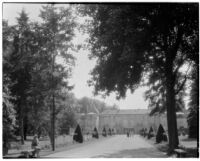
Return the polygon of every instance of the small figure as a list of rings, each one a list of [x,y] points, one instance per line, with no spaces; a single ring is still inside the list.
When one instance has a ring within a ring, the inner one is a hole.
[[[37,135],[34,135],[34,137],[31,145],[32,149],[34,149],[33,156],[34,158],[36,153],[36,157],[39,157],[39,153],[40,149],[39,144],[39,140]]]
[[[129,137],[129,132],[127,132],[127,137]]]

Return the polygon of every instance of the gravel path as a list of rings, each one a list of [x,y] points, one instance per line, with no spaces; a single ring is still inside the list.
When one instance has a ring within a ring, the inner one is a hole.
[[[112,137],[102,140],[95,141],[85,145],[84,144],[79,147],[74,148],[72,149],[68,149],[65,151],[55,153],[47,156],[42,156],[45,158],[163,158],[167,157],[164,153],[159,151],[152,145],[147,142],[141,137],[138,135],[133,136],[135,137],[130,137],[128,138],[124,135],[117,135]]]

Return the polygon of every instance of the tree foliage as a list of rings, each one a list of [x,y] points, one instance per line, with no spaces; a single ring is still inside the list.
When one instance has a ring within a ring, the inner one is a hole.
[[[198,104],[199,106],[199,99],[198,101],[199,95],[199,80],[198,75],[196,70],[198,70],[199,69],[194,67],[192,73],[192,78],[193,80],[191,86],[190,98],[189,107],[189,113],[187,119],[189,130],[189,137],[192,138],[198,138],[198,133],[199,129],[198,122],[199,108]]]
[[[181,73],[180,69],[186,62],[190,61],[190,57],[194,57],[198,52],[198,4],[192,3],[153,3],[151,4],[137,3],[131,4],[115,4],[117,5],[107,4],[85,5],[83,11],[80,6],[80,11],[93,18],[89,25],[91,52],[92,50],[91,58],[97,58],[97,63],[91,74],[93,75],[89,85],[93,85],[96,93],[103,93],[108,95],[112,92],[116,92],[118,98],[125,97],[126,91],[130,89],[132,93],[142,82],[153,88],[159,88],[158,92],[150,93],[149,95],[153,100],[153,106],[163,106],[167,110],[167,114],[169,141],[169,152],[171,153],[174,148],[178,147],[177,123],[176,120],[176,108],[178,101],[183,104],[182,97],[187,76],[186,73]],[[158,97],[152,95],[154,95],[161,95]]]
[[[13,104],[12,111],[16,111],[15,115],[16,117],[16,124],[19,126],[16,130],[20,132],[22,144],[27,133],[32,134],[37,133],[41,133],[41,131],[46,131],[50,136],[50,125],[51,115],[50,110],[52,105],[51,100],[53,93],[55,97],[55,115],[59,114],[61,111],[65,111],[67,98],[66,98],[69,91],[73,88],[68,85],[68,79],[71,75],[71,71],[74,64],[74,59],[70,52],[73,48],[71,41],[74,35],[74,28],[76,24],[71,12],[70,6],[67,8],[58,8],[51,5],[43,6],[41,13],[42,23],[30,22],[27,13],[23,9],[17,18],[17,25],[9,26],[4,20],[3,25],[3,46],[4,80],[5,80],[4,87],[8,92],[10,89],[11,96],[16,96],[12,101]],[[8,105],[8,101],[6,101],[6,94],[5,96],[5,105]],[[63,64],[60,60],[64,61]],[[9,90],[6,89],[8,86]]]
[[[115,109],[119,108],[115,105],[111,106],[106,105],[103,101],[99,101],[99,100],[86,97],[84,97],[80,99],[79,98],[77,108],[77,112],[82,113],[91,113],[89,112],[96,113],[100,113],[107,109]]]

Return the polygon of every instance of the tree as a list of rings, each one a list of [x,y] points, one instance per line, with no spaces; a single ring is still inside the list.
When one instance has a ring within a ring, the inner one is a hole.
[[[187,119],[189,130],[189,138],[198,138],[198,128],[199,130],[198,121],[199,108],[198,105],[198,97],[199,87],[198,89],[199,81],[198,75],[197,73],[199,72],[195,71],[199,69],[197,68],[193,68],[192,72],[192,76],[193,80],[192,82],[190,96],[189,109],[189,113]]]
[[[10,27],[4,20],[3,23],[4,26],[3,31],[3,43],[4,67],[5,79],[9,85],[3,84],[10,89],[10,96],[15,96],[16,98],[12,100],[13,106],[16,112],[16,123],[19,127],[16,129],[20,132],[22,145],[23,143],[27,132],[30,134],[38,133],[39,135],[43,132],[47,133],[51,136],[52,132],[59,131],[52,126],[59,123],[57,119],[55,122],[55,118],[58,113],[65,111],[66,99],[68,93],[72,88],[68,83],[68,79],[71,75],[72,66],[74,65],[74,59],[70,52],[74,48],[71,42],[74,35],[75,20],[70,7],[66,8],[57,8],[51,5],[46,5],[41,12],[42,23],[30,23],[28,16],[24,10],[22,10],[17,19],[17,25]],[[54,142],[52,136],[51,141],[53,148]],[[49,122],[53,120],[51,124]]]
[[[164,94],[161,96],[165,103],[167,111],[167,115],[169,142],[169,153],[172,153],[174,149],[178,147],[179,142],[178,140],[176,114],[176,101],[178,94],[184,87],[186,74],[182,78],[180,71],[181,66],[188,61],[187,55],[193,55],[196,50],[194,44],[198,43],[198,4],[193,3],[189,4],[181,4],[177,3],[173,4],[156,3],[152,4],[136,3],[137,4],[125,5],[118,4],[116,5],[105,4],[91,5],[84,6],[84,10],[80,9],[81,12],[92,17],[89,30],[90,35],[91,55],[92,58],[97,58],[97,64],[92,72],[92,78],[90,81],[90,85],[94,85],[96,94],[101,93],[108,95],[112,92],[116,92],[118,98],[125,97],[127,89],[133,91],[139,86],[141,82],[145,83],[145,77],[150,81],[148,83],[153,86],[159,83],[164,87]]]
[[[16,98],[12,95],[11,90],[11,88],[14,82],[11,81],[9,71],[9,65],[10,67],[9,59],[10,55],[12,52],[12,41],[13,31],[11,27],[9,26],[8,25],[7,21],[4,21],[3,19],[3,90],[2,94],[3,98],[3,114],[2,118],[3,120],[3,155],[6,155],[8,152],[9,146],[10,148],[9,144],[11,140],[16,139],[14,135],[15,130],[16,126],[16,111],[15,111],[13,102]]]
[[[51,107],[50,109],[51,113],[51,136],[52,150],[55,150],[55,141],[54,137],[55,129],[55,120],[56,106],[56,102],[60,95],[63,87],[69,90],[73,88],[68,85],[67,78],[69,78],[71,72],[71,68],[74,63],[74,57],[68,52],[72,49],[73,45],[72,45],[71,41],[74,35],[74,28],[76,25],[74,20],[74,16],[72,15],[72,11],[70,8],[70,6],[66,9],[62,7],[58,8],[52,5],[47,5],[42,8],[40,16],[43,21],[42,26],[43,30],[42,35],[43,33],[43,42],[42,47],[44,54],[48,55],[48,59],[45,61],[48,65],[47,71],[47,79],[49,86],[50,84],[48,98],[52,101],[47,105]],[[61,65],[55,61],[60,58],[65,62],[66,66]]]
[[[57,126],[60,128],[58,130],[59,134],[69,134],[70,130],[69,132],[70,128],[76,127],[74,126],[77,124],[75,114],[75,109],[73,108],[74,104],[76,101],[73,95],[72,94],[68,94],[68,97],[64,100],[63,105],[63,107],[59,113],[58,113],[57,117],[58,121],[57,120],[58,124]]]
[[[199,70],[199,45],[198,41],[195,41],[195,36],[194,38],[193,36],[194,42],[192,43],[193,45],[193,53],[192,51],[190,52],[195,54],[192,54],[188,55],[188,57],[192,62],[192,69],[190,75],[191,75],[190,82],[191,80],[190,84],[191,88],[190,95],[189,109],[189,113],[187,119],[189,130],[189,137],[194,138],[198,138],[198,134],[199,128],[198,124],[199,108],[199,98],[198,100],[199,94],[199,74],[198,76]],[[198,37],[196,38],[197,40],[198,38]]]
[[[79,123],[76,128],[74,133],[73,140],[80,143],[83,143],[83,137],[81,129],[79,125]]]
[[[17,116],[17,122],[19,126],[20,133],[21,139],[21,143],[24,144],[24,120],[27,113],[27,99],[28,95],[27,91],[29,90],[30,80],[31,77],[30,72],[31,65],[29,61],[31,60],[31,56],[30,47],[29,41],[31,40],[31,30],[29,24],[29,20],[28,16],[24,10],[22,10],[17,19],[17,25],[13,27],[13,33],[12,37],[14,37],[12,41],[13,45],[12,43],[13,48],[8,60],[9,64],[8,68],[9,72],[9,76],[11,80],[11,82],[15,82],[14,83],[11,87],[11,93],[17,98],[13,101],[14,103],[14,107],[16,108]]]

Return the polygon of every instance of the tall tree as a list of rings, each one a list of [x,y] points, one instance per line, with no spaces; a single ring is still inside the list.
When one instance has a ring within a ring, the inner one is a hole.
[[[199,135],[198,134],[199,129],[198,124],[199,106],[198,108],[199,103],[199,99],[198,101],[199,95],[199,86],[198,88],[199,82],[198,70],[198,66],[197,65],[195,69],[195,66],[192,71],[192,79],[190,95],[189,110],[188,118],[187,118],[189,130],[189,137],[192,138],[198,138]]]
[[[162,96],[166,103],[169,141],[169,153],[173,152],[174,148],[178,147],[178,140],[176,114],[176,96],[180,91],[185,83],[185,79],[180,80],[179,82],[180,68],[187,60],[187,55],[193,55],[193,40],[198,43],[198,4],[190,3],[181,4],[179,3],[170,3],[164,4],[155,3],[143,4],[138,3],[126,5],[119,4],[115,5],[106,4],[84,5],[84,14],[88,15],[93,17],[89,31],[90,33],[90,41],[92,54],[91,57],[97,58],[97,64],[92,72],[93,77],[89,84],[94,86],[96,93],[103,92],[108,95],[113,91],[117,93],[117,98],[125,97],[127,89],[129,89],[133,92],[137,88],[144,77],[148,75],[148,79],[153,81],[149,82],[154,86],[160,80],[166,91],[166,93]]]
[[[30,53],[30,44],[29,42],[31,38],[31,33],[29,24],[29,20],[28,16],[24,10],[22,10],[17,19],[17,25],[13,27],[14,29],[13,34],[14,32],[13,47],[12,54],[10,55],[9,60],[10,65],[9,66],[9,72],[11,81],[14,82],[14,83],[11,89],[12,94],[16,96],[16,98],[14,102],[16,109],[17,114],[17,118],[19,126],[21,139],[21,143],[24,144],[24,119],[26,115],[27,107],[27,94],[28,96],[27,90],[29,89],[30,79],[31,78],[30,71],[31,66],[30,63],[31,58]]]
[[[3,155],[6,155],[8,152],[9,147],[9,143],[14,137],[14,130],[16,126],[16,110],[15,112],[13,101],[15,98],[12,94],[10,90],[13,84],[11,81],[9,72],[9,68],[10,64],[9,61],[9,57],[12,51],[12,46],[11,39],[13,32],[12,33],[12,28],[9,27],[7,22],[3,20],[3,93],[2,91],[3,99],[3,118],[2,116],[3,122]]]
[[[47,81],[49,85],[49,93],[48,98],[52,101],[47,104],[51,107],[51,136],[52,150],[55,150],[55,141],[54,137],[55,129],[55,119],[56,107],[56,103],[61,95],[62,91],[61,89],[64,87],[69,90],[72,88],[68,85],[67,78],[69,78],[71,71],[71,67],[74,62],[74,58],[69,52],[72,47],[72,43],[71,41],[74,35],[74,31],[75,23],[70,6],[67,8],[59,7],[59,8],[52,5],[47,5],[42,8],[40,16],[43,20],[42,24],[43,30],[43,42],[42,46],[44,54],[48,55],[48,59],[45,61],[48,65],[47,71]],[[63,63],[58,63],[59,59],[65,62],[66,66],[63,65]]]

